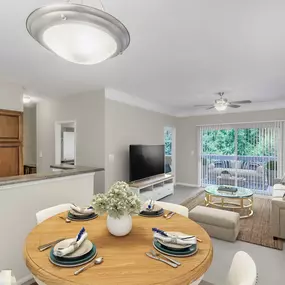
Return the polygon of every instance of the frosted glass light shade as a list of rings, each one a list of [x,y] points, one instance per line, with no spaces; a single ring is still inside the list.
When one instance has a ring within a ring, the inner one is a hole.
[[[24,104],[28,104],[32,101],[31,100],[30,96],[26,95],[24,95],[23,98],[23,102]]]
[[[227,104],[225,103],[219,104],[221,103],[215,103],[215,109],[218,111],[223,111],[227,109]]]
[[[27,19],[26,26],[30,35],[44,47],[49,50],[68,61],[80,64],[95,64],[122,53],[128,46],[130,42],[130,38],[129,33],[125,26],[118,20],[104,11],[88,6],[75,4],[65,3],[67,4],[51,5],[40,8],[32,12]]]
[[[43,33],[43,40],[50,49],[59,56],[71,62],[82,64],[95,64],[103,61],[111,57],[117,51],[117,44],[113,37],[112,37],[107,33],[95,27],[81,24],[65,23],[67,24],[56,25],[49,28]]]

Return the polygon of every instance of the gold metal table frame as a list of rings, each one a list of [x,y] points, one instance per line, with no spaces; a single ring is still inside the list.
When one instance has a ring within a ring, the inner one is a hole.
[[[233,197],[223,196],[211,194],[206,191],[205,192],[205,206],[207,207],[211,207],[223,209],[227,209],[235,211],[237,210],[241,213],[245,212],[245,214],[241,215],[240,218],[242,219],[251,217],[253,214],[253,195],[246,197]]]

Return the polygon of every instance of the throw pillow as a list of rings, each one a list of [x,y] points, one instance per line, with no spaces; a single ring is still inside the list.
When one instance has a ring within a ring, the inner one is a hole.
[[[249,169],[249,163],[247,161],[243,161],[241,167],[243,169]]]
[[[264,170],[264,167],[261,165],[259,165],[256,169],[256,170],[258,174],[262,174]]]
[[[242,161],[234,160],[229,161],[230,163],[230,168],[235,169],[241,169],[242,165]]]
[[[234,160],[230,160],[230,168],[235,169],[236,165],[236,161]]]
[[[224,160],[223,162],[223,166],[221,167],[226,168],[230,168],[230,161],[228,160]]]
[[[218,160],[214,162],[215,168],[222,168],[223,166],[223,162],[219,160]]]
[[[249,168],[251,170],[257,170],[257,167],[261,166],[260,165],[259,163],[251,162],[250,161]]]
[[[242,161],[237,161],[236,163],[236,167],[237,169],[241,169],[242,165]]]

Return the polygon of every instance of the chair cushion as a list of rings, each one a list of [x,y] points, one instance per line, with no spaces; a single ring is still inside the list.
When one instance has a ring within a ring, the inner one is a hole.
[[[281,184],[276,184],[273,186],[273,190],[283,190],[285,193],[285,185]]]
[[[238,224],[240,219],[240,215],[237,213],[229,211],[212,208],[200,206],[197,206],[189,212],[189,218],[192,219],[197,222],[206,224],[213,225],[220,227],[234,229]]]

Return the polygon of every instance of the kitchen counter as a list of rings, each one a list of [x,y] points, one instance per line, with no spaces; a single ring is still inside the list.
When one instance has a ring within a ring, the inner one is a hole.
[[[8,177],[4,177],[0,178],[0,187],[14,184],[31,182],[36,181],[51,179],[64,177],[78,175],[88,173],[93,173],[101,171],[104,171],[104,168],[89,167],[81,166],[76,166],[64,164],[59,164],[61,165],[51,165],[51,167],[50,171],[44,173],[40,173],[25,175],[14,176]],[[52,170],[55,169],[57,170]]]

